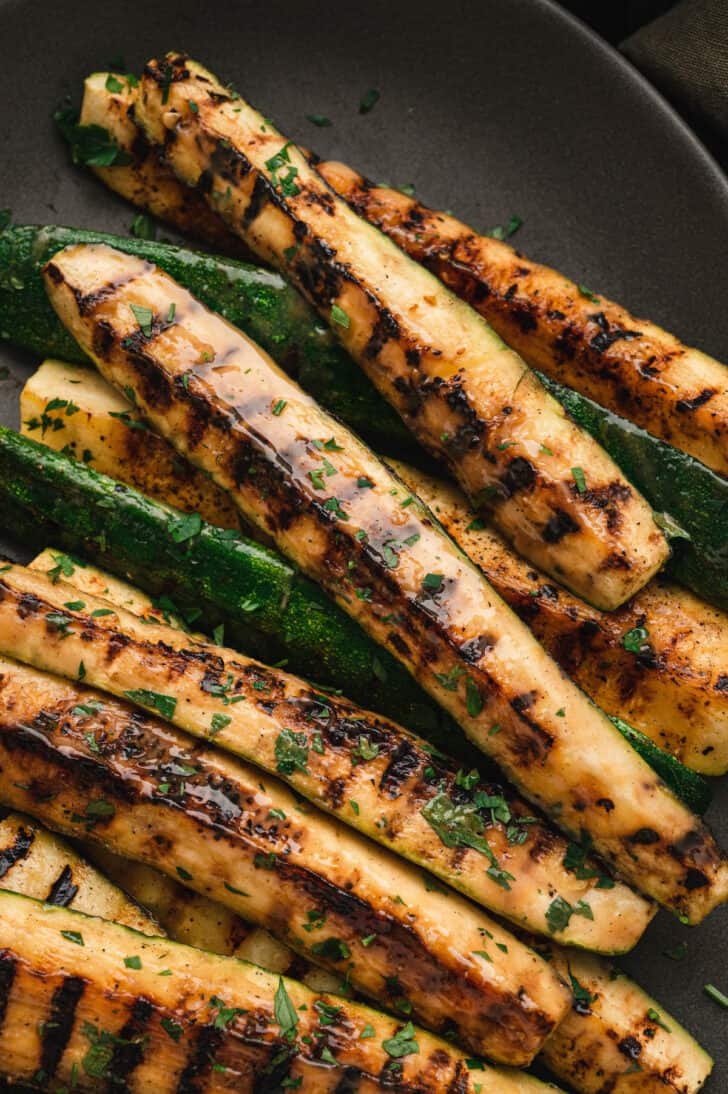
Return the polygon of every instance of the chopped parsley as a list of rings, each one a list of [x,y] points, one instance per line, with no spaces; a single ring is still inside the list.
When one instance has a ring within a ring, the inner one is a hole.
[[[423,579],[422,584],[423,589],[433,593],[438,593],[443,589],[444,575],[440,573],[427,573]]]
[[[275,1019],[279,1026],[281,1036],[290,1043],[295,1039],[298,1025],[298,1014],[287,992],[283,978],[280,976],[274,999],[274,1009]]]
[[[300,189],[295,180],[299,173],[298,168],[291,164],[289,150],[293,142],[289,141],[272,157],[265,162],[265,167],[271,172],[271,184],[285,196],[294,197],[300,193]]]
[[[342,940],[332,936],[316,943],[311,946],[311,952],[318,956],[320,956],[332,961],[339,961],[347,959],[351,956],[351,951],[347,943]]]
[[[381,94],[379,90],[374,88],[371,88],[361,97],[359,105],[359,114],[368,114],[372,110],[379,100]]]
[[[275,416],[280,416],[287,405],[287,400],[283,399],[278,399],[274,404],[272,408],[272,414]]]
[[[592,292],[587,286],[583,284],[579,284],[577,287],[580,294],[582,296],[594,303],[599,303],[599,297]]]
[[[483,708],[483,698],[477,686],[470,676],[466,676],[466,706],[468,714],[472,717],[478,717]]]
[[[569,979],[575,1002],[582,1008],[587,1008],[598,999],[598,995],[593,995],[588,989],[583,986],[573,974],[569,964],[568,969]]]
[[[132,162],[132,156],[121,148],[106,129],[98,125],[80,125],[75,111],[71,108],[63,108],[56,111],[53,116],[56,123],[70,146],[73,164],[103,167],[127,165]]]
[[[523,225],[523,219],[519,216],[514,214],[510,218],[508,222],[505,226],[499,225],[490,230],[487,234],[492,238],[500,240],[504,240],[509,238],[517,232]]]
[[[124,692],[124,696],[133,702],[156,711],[163,717],[169,720],[173,718],[176,710],[177,702],[175,697],[144,689],[133,689]]]
[[[148,240],[152,240],[156,239],[156,225],[153,219],[148,213],[140,212],[134,219],[131,224],[129,230],[131,235],[137,238]]]
[[[228,1007],[220,997],[213,995],[210,1000],[210,1007],[217,1011],[214,1021],[214,1028],[220,1030],[224,1030],[233,1022],[236,1017],[248,1013],[245,1009],[237,1007]]]
[[[504,889],[510,890],[510,882],[516,879],[506,871],[501,869],[485,835],[485,824],[478,811],[482,799],[482,807],[490,807],[491,799],[486,794],[476,794],[473,801],[457,805],[443,792],[439,792],[421,810],[422,815],[446,847],[468,847],[484,855],[491,864],[486,874]]]
[[[333,123],[327,116],[320,114],[306,114],[305,116],[308,121],[318,127],[330,127]]]
[[[419,1045],[416,1039],[416,1032],[412,1023],[408,1022],[393,1038],[385,1039],[382,1043],[382,1047],[389,1056],[396,1059],[419,1052]]]
[[[347,312],[342,309],[339,305],[333,303],[330,314],[332,322],[345,329],[349,329],[351,321]]]
[[[153,310],[145,306],[137,305],[133,303],[129,305],[141,331],[145,338],[150,338],[152,334],[154,315]]]
[[[296,770],[308,775],[307,763],[309,750],[309,740],[304,733],[298,733],[285,728],[277,737],[275,745],[276,769],[280,774],[291,776]]]
[[[578,492],[582,494],[588,491],[584,472],[581,467],[577,466],[570,469]]]
[[[124,963],[125,967],[135,970],[140,970],[142,967],[142,963],[141,958],[137,955],[133,955],[124,958]]]
[[[165,1017],[161,1019],[160,1024],[162,1028],[173,1041],[178,1042],[180,1041],[183,1031],[182,1026],[171,1018]]]
[[[546,911],[546,920],[550,933],[558,933],[564,931],[568,926],[573,915],[580,916],[593,921],[593,913],[589,904],[583,900],[578,901],[576,905],[572,905],[560,896],[556,896]]]
[[[203,522],[199,513],[193,512],[182,516],[169,525],[168,529],[170,536],[175,543],[180,544],[189,540],[200,533],[202,529]]]
[[[705,993],[715,1002],[721,1006],[728,1009],[728,997],[721,991],[712,984],[705,984],[704,989]]]
[[[220,713],[217,713],[212,716],[210,734],[214,735],[218,733],[229,725],[231,721],[231,717]]]
[[[82,934],[80,932],[72,930],[61,930],[61,935],[67,940],[75,944],[83,947],[85,945]]]
[[[631,629],[624,634],[622,641],[622,645],[627,651],[636,654],[641,654],[648,653],[651,648],[649,638],[649,633],[646,627],[642,626]]]
[[[670,1027],[663,1021],[661,1016],[658,1011],[653,1008],[649,1008],[647,1012],[647,1016],[649,1020],[667,1032],[671,1032]]]

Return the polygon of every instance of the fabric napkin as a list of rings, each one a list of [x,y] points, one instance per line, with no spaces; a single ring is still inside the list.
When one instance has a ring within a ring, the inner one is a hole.
[[[640,29],[624,41],[620,47],[625,56],[690,120],[718,140],[718,147],[724,164],[728,153],[728,0],[684,0],[668,12]]]

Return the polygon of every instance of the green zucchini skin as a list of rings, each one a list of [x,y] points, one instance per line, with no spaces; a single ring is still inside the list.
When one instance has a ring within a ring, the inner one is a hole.
[[[209,632],[223,623],[227,642],[271,664],[286,658],[289,670],[343,690],[348,697],[421,733],[433,744],[464,763],[484,767],[485,756],[471,746],[458,726],[425,694],[387,651],[379,647],[314,584],[271,549],[205,523],[200,535],[179,545],[170,533],[181,517],[178,512],[84,465],[12,431],[0,427],[0,517],[22,543],[41,549],[50,543],[73,553],[79,553],[156,597],[167,595],[186,618],[201,612],[194,625]],[[712,798],[709,782],[657,747],[649,738],[617,718],[615,725],[668,785],[695,813],[704,814]],[[247,599],[261,606],[253,612],[245,611],[239,604]]]
[[[152,261],[207,305],[249,335],[321,403],[390,456],[432,466],[430,461],[395,411],[381,397],[303,299],[279,274],[230,258],[222,258],[154,241],[65,227],[11,226],[0,233],[0,340],[6,339],[39,356],[52,356],[73,363],[89,363],[88,357],[59,321],[46,296],[40,272],[43,264],[64,247],[74,244],[104,242],[121,251]]]
[[[106,242],[126,253],[149,259],[261,345],[323,405],[361,435],[382,455],[403,459],[426,470],[433,464],[394,412],[349,357],[322,328],[313,310],[279,275],[230,258],[220,258],[163,243],[63,227],[12,226],[0,234],[0,337],[42,357],[50,356],[76,363],[87,363],[87,357],[59,321],[46,297],[40,273],[43,263],[68,244]],[[668,512],[692,538],[673,541],[673,554],[666,571],[709,603],[728,610],[728,482],[692,457],[681,452],[591,400],[541,375],[540,379],[580,426],[593,435],[658,512]]]
[[[334,688],[344,687],[347,696],[425,735],[432,741],[467,760],[476,755],[482,768],[483,755],[470,748],[459,728],[425,694],[388,652],[378,646],[313,583],[271,549],[226,530],[205,523],[200,534],[178,544],[173,535],[182,514],[69,458],[12,431],[0,428],[0,516],[21,542],[38,547],[52,544],[88,557],[122,578],[130,578],[152,596],[167,595],[188,620],[209,631],[224,623],[226,641],[272,664],[286,657],[288,669]],[[246,602],[258,605],[253,611],[245,609]]]
[[[711,470],[694,458],[676,449],[637,426],[587,398],[541,375],[542,381],[575,421],[598,441],[619,465],[636,487],[645,493],[656,512],[668,513],[689,536],[689,540],[681,538],[672,540],[673,553],[665,572],[709,602],[724,610],[728,609],[728,480]]]

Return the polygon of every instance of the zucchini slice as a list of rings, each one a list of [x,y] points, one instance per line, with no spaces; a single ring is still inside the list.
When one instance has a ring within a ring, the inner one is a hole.
[[[248,334],[274,357],[317,401],[369,441],[377,451],[427,470],[434,467],[405,425],[330,334],[317,323],[313,310],[277,275],[233,260],[194,253],[168,244],[77,229],[17,226],[0,233],[0,269],[7,287],[0,287],[0,339],[6,338],[40,357],[55,356],[68,362],[87,362],[86,354],[63,327],[47,299],[40,272],[44,263],[66,245],[104,241],[120,250],[155,262],[205,303]],[[673,539],[673,554],[666,569],[673,577],[711,603],[728,610],[728,559],[724,516],[728,509],[728,482],[698,462],[587,399],[543,377],[548,388],[578,423],[595,437],[651,503],[663,523],[690,537]],[[33,419],[36,437],[42,429],[42,418]]]
[[[560,1025],[544,1047],[541,1058],[555,1076],[583,1094],[694,1094],[702,1088],[713,1067],[713,1060],[686,1030],[638,985],[605,961],[588,954],[578,954],[575,961],[563,950],[545,945],[540,951],[550,956],[559,971],[571,984],[575,997],[571,1013]]]
[[[157,935],[164,933],[156,920],[84,859],[62,838],[50,832],[30,817],[16,813],[8,816],[0,823],[0,890],[12,890],[52,906],[65,907],[114,921],[146,934]]]
[[[565,591],[518,557],[494,530],[476,516],[457,487],[398,462],[392,468],[428,505],[449,534],[484,573],[490,583],[529,626],[549,652],[608,714],[625,718],[669,753],[670,757],[647,745],[643,756],[697,813],[704,813],[711,796],[703,779],[691,777],[674,757],[707,774],[719,775],[728,770],[728,688],[721,688],[721,666],[728,664],[728,618],[679,587],[656,579],[616,613],[602,613]],[[138,430],[131,405],[96,373],[57,361],[46,361],[29,379],[20,395],[22,430],[39,437],[41,420],[47,424],[42,434],[44,444],[85,459],[98,470],[184,511],[197,512],[206,520],[222,527],[237,526],[237,517],[226,494],[206,476],[178,458],[170,444],[150,430]],[[651,649],[650,656],[626,649],[641,627],[646,629]],[[69,403],[78,408],[70,417],[64,412]],[[635,744],[639,751],[645,742],[639,737]]]
[[[135,117],[152,143],[165,145],[165,159],[185,184],[196,187],[202,177],[207,200],[259,256],[284,270],[318,309],[343,343],[433,456],[443,460],[478,507],[487,508],[506,537],[526,556],[584,597],[604,608],[617,607],[664,565],[670,551],[646,503],[592,439],[570,422],[521,359],[508,349],[481,318],[334,195],[300,152],[239,97],[234,98],[210,73],[180,54],[147,64],[135,107]]]
[[[728,475],[728,370],[725,365],[696,349],[685,346],[676,337],[552,269],[532,261],[506,243],[492,237],[479,235],[452,216],[435,211],[391,188],[376,186],[341,163],[317,163],[317,170],[328,183],[361,216],[387,234],[406,253],[437,275],[450,289],[472,305],[531,366],[629,420],[720,473]]]
[[[706,831],[627,744],[608,719],[560,671],[529,632],[434,521],[424,506],[358,439],[318,407],[253,342],[207,310],[157,268],[101,245],[65,249],[50,261],[45,274],[52,302],[75,337],[93,354],[106,378],[133,395],[141,413],[187,457],[229,491],[239,509],[398,659],[526,795],[575,837],[586,830],[599,854],[637,888],[695,921],[728,896],[728,869]],[[705,852],[706,871],[697,870],[696,856]]]
[[[520,1067],[531,1060],[568,1008],[568,991],[548,964],[455,892],[429,891],[420,872],[305,804],[276,780],[97,691],[67,683],[4,659],[0,684],[0,798],[66,834],[94,840],[127,857],[147,863],[265,928],[310,960],[346,977],[356,991],[418,1016],[432,1028],[449,1030],[473,1051]]]
[[[728,771],[728,617],[680,587],[658,577],[615,613],[605,613],[589,606],[518,557],[495,531],[479,520],[458,488],[397,461],[392,467],[429,507],[451,536],[480,568],[494,588],[521,617],[564,670],[610,715],[624,719],[690,768],[713,776]],[[692,792],[704,799],[704,785],[697,781]],[[674,766],[675,777],[680,780],[680,765]]]
[[[654,914],[654,907],[622,884],[615,884],[591,861],[566,869],[571,847],[507,789],[481,780],[477,770],[458,772],[418,739],[394,725],[284,673],[129,614],[122,610],[108,611],[115,601],[90,595],[86,569],[76,569],[69,582],[56,583],[37,572],[10,569],[0,578],[11,590],[5,602],[32,596],[43,607],[16,627],[0,604],[0,619],[9,622],[1,642],[5,653],[75,680],[81,658],[86,683],[149,707],[152,696],[162,694],[156,704],[178,728],[215,744],[284,779],[300,795],[494,911],[544,935],[556,934],[555,908],[581,907],[583,913],[559,922],[559,937],[573,945],[615,953],[636,943]],[[68,621],[58,643],[47,644],[45,620],[59,615]]]
[[[246,963],[211,954],[63,908],[52,908],[12,892],[0,892],[0,967],[4,988],[0,1030],[0,1069],[12,1079],[91,1092],[131,1084],[135,1090],[167,1094],[204,1082],[207,1090],[219,1094],[233,1089],[242,1094],[284,1086],[316,1094],[342,1088],[363,1094],[395,1087],[404,1094],[436,1094],[449,1088],[468,1094],[538,1094],[549,1089],[537,1079],[479,1064],[471,1071],[462,1051],[401,1019],[387,1016],[337,996],[323,995]]]

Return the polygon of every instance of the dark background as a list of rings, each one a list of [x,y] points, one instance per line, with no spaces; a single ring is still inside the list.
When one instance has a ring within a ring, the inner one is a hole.
[[[597,0],[562,0],[562,5],[582,19],[611,42],[617,44],[644,24],[661,15],[675,5],[675,0]]]

